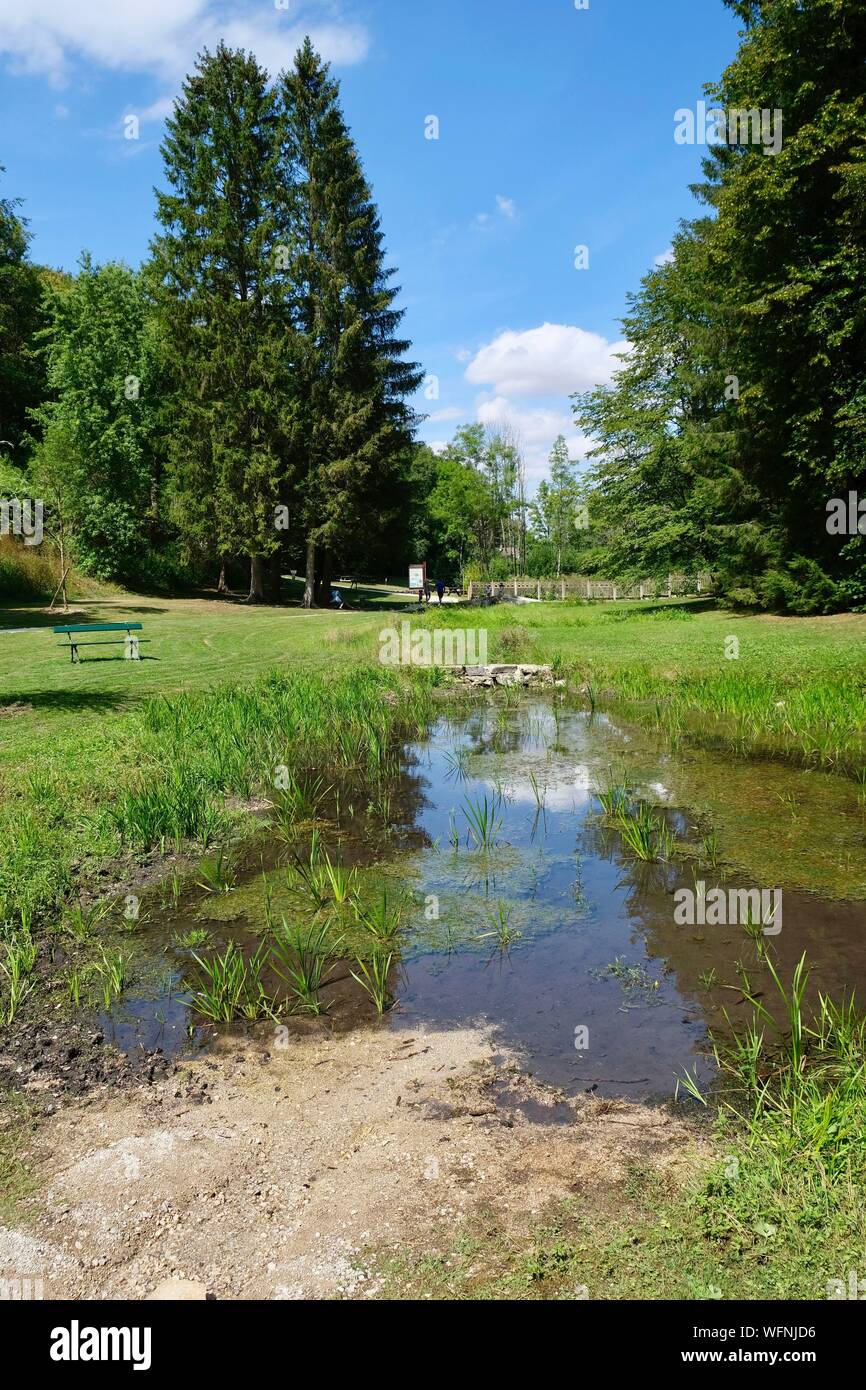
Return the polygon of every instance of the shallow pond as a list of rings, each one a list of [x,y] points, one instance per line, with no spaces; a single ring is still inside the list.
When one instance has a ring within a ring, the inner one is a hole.
[[[774,1010],[775,999],[765,951],[786,983],[804,950],[812,969],[812,986],[837,999],[853,988],[866,995],[866,817],[855,786],[840,779],[772,764],[733,764],[705,753],[672,752],[636,730],[556,700],[525,699],[519,703],[485,703],[440,717],[427,739],[404,749],[402,776],[372,804],[358,788],[342,787],[318,833],[334,860],[355,868],[366,892],[404,898],[407,911],[401,963],[391,982],[396,1004],[383,1021],[427,1028],[483,1022],[539,1076],[573,1094],[587,1089],[634,1098],[667,1097],[686,1069],[706,1083],[715,1072],[707,1031],[748,1022],[752,1011],[742,993],[744,981]],[[193,887],[167,904],[152,899],[135,934],[136,982],[102,1020],[110,1036],[123,1047],[178,1049],[200,1045],[208,1037],[190,1015],[188,988],[193,948],[179,944],[192,929],[211,932],[211,950],[231,939],[254,948],[269,913],[284,911],[286,848],[266,832],[245,859],[230,891],[209,894]],[[604,813],[596,792],[610,782],[632,787],[636,805],[651,806],[670,840],[663,860],[640,860]],[[767,936],[752,918],[715,925],[706,906],[717,888],[781,890],[783,910]],[[345,967],[332,975],[329,1015],[302,1026],[338,1028],[373,1022],[373,1010]],[[693,893],[694,921],[684,920],[682,889]]]

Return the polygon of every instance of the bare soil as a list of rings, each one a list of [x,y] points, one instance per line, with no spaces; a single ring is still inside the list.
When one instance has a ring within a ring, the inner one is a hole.
[[[443,1222],[457,1232],[481,1207],[516,1225],[557,1197],[611,1203],[631,1163],[675,1171],[704,1143],[686,1123],[670,1111],[586,1096],[572,1102],[534,1080],[480,1028],[415,1032],[392,1025],[336,1035],[318,1026],[303,1036],[268,1033],[262,1038],[223,1039],[214,1050],[177,1072],[131,1080],[123,1092],[98,1088],[40,1121],[27,1156],[43,1179],[17,1230],[0,1230],[0,1275],[43,1278],[46,1298],[142,1299],[169,1277],[201,1282],[215,1299],[370,1298],[380,1291],[373,1250],[421,1251]]]

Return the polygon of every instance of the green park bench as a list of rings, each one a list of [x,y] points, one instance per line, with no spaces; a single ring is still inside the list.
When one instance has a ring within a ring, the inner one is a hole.
[[[134,659],[138,659],[138,641],[147,639],[135,639],[134,644],[129,642],[133,632],[141,630],[143,624],[135,622],[126,623],[106,623],[58,626],[53,627],[54,634],[65,635],[68,641],[59,645],[69,648],[71,661],[80,663],[79,648],[85,645],[99,645],[128,644],[134,653]],[[80,640],[79,634],[104,633],[115,633],[124,633],[125,637]]]

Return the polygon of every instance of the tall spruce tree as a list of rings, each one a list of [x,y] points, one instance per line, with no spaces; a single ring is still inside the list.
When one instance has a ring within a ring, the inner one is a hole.
[[[396,336],[403,312],[393,307],[398,290],[389,284],[392,273],[385,265],[379,217],[356,150],[339,105],[339,89],[308,39],[281,80],[281,169],[290,229],[290,255],[285,294],[291,300],[296,333],[294,363],[299,432],[305,463],[297,488],[299,514],[306,548],[305,605],[315,603],[317,592],[327,595],[332,559],[348,548],[356,549],[359,535],[383,524],[388,510],[388,482],[396,476],[409,443],[413,418],[405,400],[421,384],[422,372],[403,358],[410,344]]]
[[[164,231],[153,242],[150,272],[173,391],[170,419],[172,444],[171,467],[175,514],[191,547],[223,563],[233,555],[247,556],[250,563],[250,601],[263,600],[266,562],[279,551],[281,538],[274,520],[288,493],[291,464],[292,403],[290,315],[281,281],[280,261],[288,235],[280,219],[286,210],[286,193],[278,188],[279,123],[276,96],[255,56],[220,45],[215,53],[202,53],[168,121],[162,150],[170,192],[157,192],[157,215]]]

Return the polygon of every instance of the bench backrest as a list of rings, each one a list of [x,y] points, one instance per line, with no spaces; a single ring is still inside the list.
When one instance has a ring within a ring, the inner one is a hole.
[[[52,631],[56,634],[69,634],[93,632],[124,631],[139,630],[143,624],[135,622],[129,623],[115,623],[62,626],[55,626]]]

